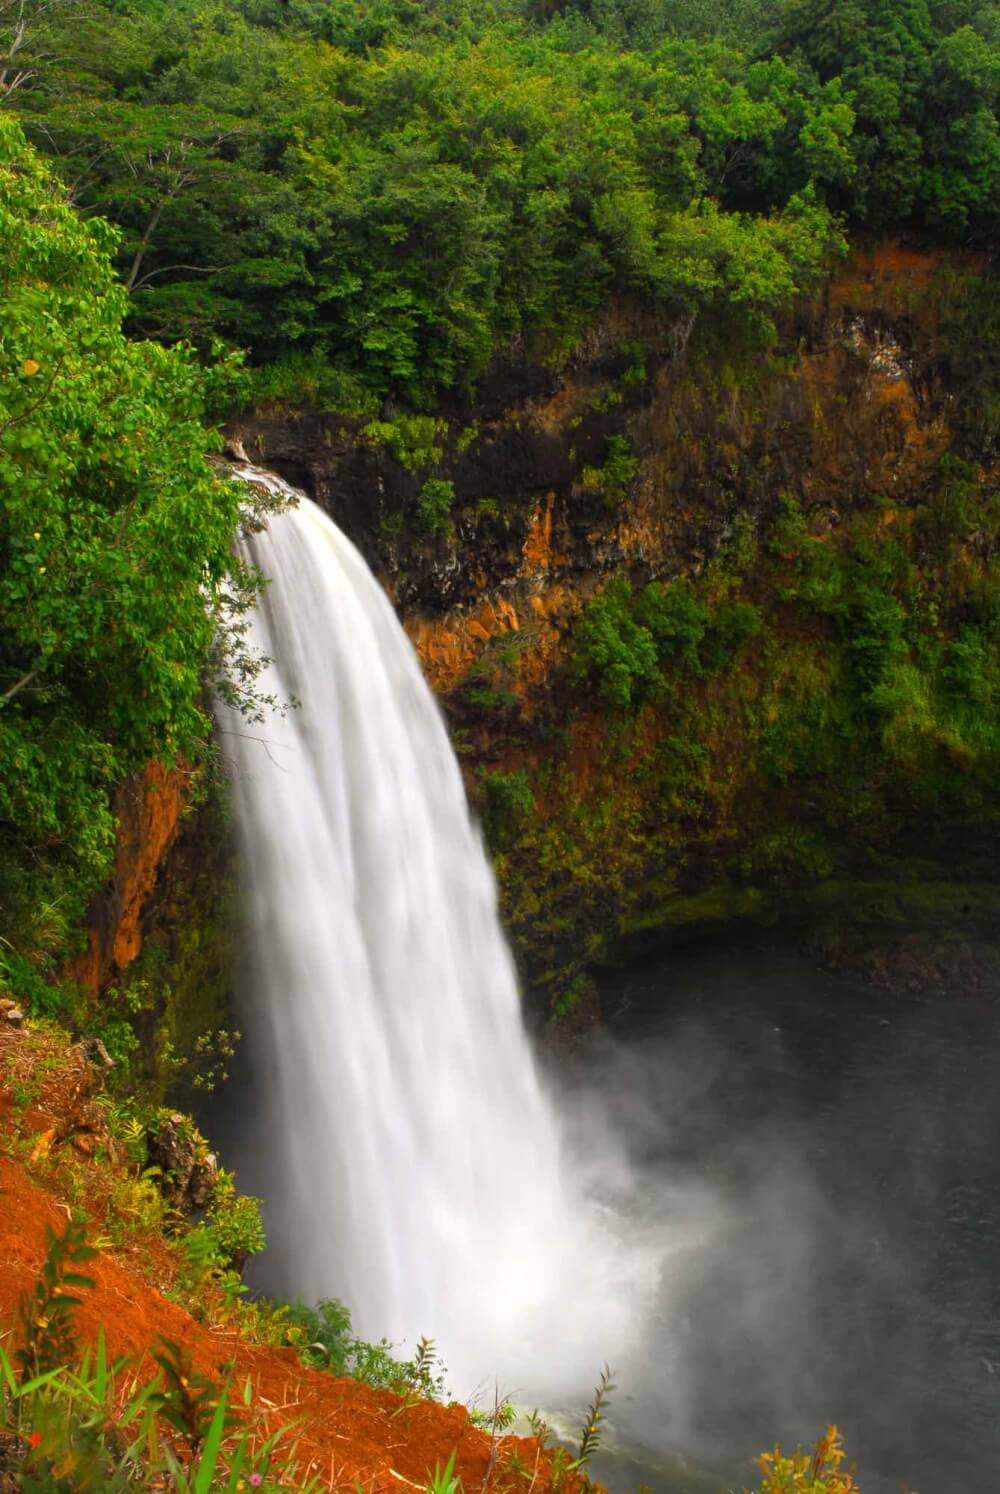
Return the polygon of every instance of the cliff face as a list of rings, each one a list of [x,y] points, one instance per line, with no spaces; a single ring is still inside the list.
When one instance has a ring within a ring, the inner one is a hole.
[[[955,897],[943,885],[941,832],[958,829],[967,804],[927,832],[936,852],[920,842],[923,810],[906,800],[904,749],[870,794],[871,772],[845,789],[832,766],[776,770],[772,761],[823,691],[800,680],[826,674],[832,701],[855,666],[828,662],[846,644],[848,603],[818,618],[794,614],[789,574],[825,547],[857,591],[859,556],[897,548],[949,606],[968,581],[954,569],[992,566],[992,532],[968,523],[934,550],[925,537],[927,515],[939,513],[944,474],[961,470],[969,504],[988,508],[997,480],[996,360],[979,336],[990,298],[990,267],[983,259],[885,244],[857,249],[816,301],[798,306],[771,348],[732,346],[727,327],[677,328],[638,308],[612,307],[570,365],[557,371],[524,365],[497,371],[472,404],[441,411],[438,423],[348,421],[314,412],[260,414],[237,430],[251,454],[312,494],[361,547],[393,598],[448,714],[495,851],[505,909],[529,979],[565,1008],[586,988],[585,966],[650,934],[745,916],[843,920],[862,880],[887,918],[912,916],[886,904],[887,886],[917,885],[922,918],[932,884],[949,919],[955,904],[993,909],[982,855],[955,871]],[[765,629],[723,676],[665,668],[666,685],[626,721],[607,705],[596,674],[571,668],[574,620],[614,573],[627,575],[637,593],[651,580],[688,582],[710,613],[736,594],[753,604]],[[452,511],[427,522],[427,481],[454,487]],[[774,541],[781,514],[799,514],[806,541]],[[853,728],[843,712],[838,731],[847,743]]]
[[[141,918],[178,834],[182,814],[188,799],[189,775],[153,762],[139,778],[120,787],[116,803],[118,830],[114,872],[111,881],[89,909],[86,951],[71,963],[66,974],[94,997],[122,975],[141,952]]]
[[[90,1025],[113,1047],[123,1018],[135,1032],[139,1043],[116,1054],[148,1097],[161,1102],[169,1092],[175,1101],[190,1104],[195,1089],[216,1083],[230,1046],[236,867],[224,790],[184,767],[168,768],[154,762],[138,778],[121,786],[116,801],[118,828],[114,873],[88,909],[85,950],[62,970],[100,1010]]]
[[[312,412],[261,414],[236,428],[251,454],[309,492],[361,548],[393,597],[436,687],[446,692],[481,653],[489,638],[527,626],[537,630],[540,649],[606,573],[624,568],[635,578],[699,573],[741,513],[765,511],[782,491],[793,493],[811,510],[822,506],[834,527],[840,516],[879,495],[887,511],[916,501],[933,478],[942,453],[958,448],[973,461],[991,462],[992,446],[969,429],[961,397],[972,370],[958,367],[946,326],[961,304],[960,280],[984,273],[984,260],[884,245],[856,252],[817,302],[798,307],[777,348],[766,354],[726,347],[724,328],[695,359],[677,329],[631,307],[606,313],[572,363],[560,371],[520,367],[495,376],[474,405],[447,410],[449,431],[439,438],[440,462],[406,465],[364,423]],[[450,530],[429,541],[407,519],[430,470],[453,483],[457,500]],[[622,494],[604,495],[595,481],[616,438],[626,439],[639,464],[636,478]]]
[[[941,887],[941,865],[920,864],[918,808],[902,802],[895,779],[877,805],[861,783],[824,799],[830,769],[774,773],[768,737],[805,706],[795,679],[823,674],[839,623],[791,615],[787,569],[800,565],[799,540],[776,550],[772,527],[790,505],[801,516],[812,552],[842,555],[899,541],[947,599],[962,553],[970,567],[992,565],[990,533],[966,524],[943,582],[938,558],[909,538],[935,504],[951,460],[987,508],[997,482],[995,357],[978,335],[991,284],[984,260],[887,244],[857,250],[815,302],[797,306],[773,347],[732,345],[730,328],[682,328],[622,304],[607,311],[571,364],[557,370],[516,362],[494,372],[469,403],[456,402],[430,417],[354,421],[317,412],[262,412],[233,428],[250,455],[311,493],[361,548],[393,598],[445,708],[494,847],[507,917],[529,979],[565,1006],[584,988],[583,967],[645,934],[748,915],[774,917],[804,905],[793,889],[842,909],[861,875],[872,885],[905,880]],[[625,574],[638,594],[649,581],[684,578],[711,611],[738,593],[764,617],[765,630],[722,676],[665,669],[666,686],[627,720],[609,706],[596,675],[571,671],[575,619],[612,576]],[[84,976],[94,985],[125,966],[137,947],[138,911],[176,830],[180,794],[153,776],[125,811],[115,886],[97,916]],[[977,904],[985,861],[974,857],[957,878],[962,906]]]

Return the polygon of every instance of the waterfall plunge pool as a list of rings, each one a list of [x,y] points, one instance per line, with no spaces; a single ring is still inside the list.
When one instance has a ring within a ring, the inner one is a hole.
[[[654,1324],[636,1361],[618,1367],[620,1389],[608,1416],[615,1450],[598,1458],[593,1471],[618,1491],[646,1483],[671,1494],[709,1494],[754,1484],[753,1452],[813,1441],[831,1421],[841,1427],[863,1494],[992,1494],[1000,1484],[1000,1128],[1000,988],[917,996],[880,991],[825,973],[786,948],[732,947],[679,953],[608,981],[603,994],[610,1025],[592,1035],[576,1076],[577,1097],[599,1093],[607,1109],[601,1120],[626,1137],[634,1170],[633,1208],[638,1227],[645,1217],[702,1222],[695,1247],[666,1257]]]
[[[607,1358],[619,1377],[608,1448],[593,1470],[618,1489],[645,1481],[678,1494],[704,1494],[754,1481],[747,1455],[773,1442],[811,1441],[830,1420],[843,1424],[866,1494],[919,1488],[923,1494],[988,1494],[1000,1465],[996,1119],[997,997],[892,998],[827,977],[787,952],[718,950],[674,957],[610,984],[606,1009],[617,1014],[580,1061],[543,1085],[522,1025],[514,973],[496,915],[493,887],[443,725],[400,624],[362,559],[326,516],[301,496],[298,507],[246,542],[247,557],[272,579],[253,621],[251,640],[272,661],[263,682],[302,707],[230,736],[234,795],[246,881],[240,1000],[249,1049],[218,1135],[245,1187],[262,1195],[270,1244],[258,1282],[285,1296],[342,1296],[363,1336],[413,1342],[422,1331],[439,1339],[460,1398],[493,1375],[512,1398],[571,1416]],[[248,467],[236,475],[297,497],[275,477]]]

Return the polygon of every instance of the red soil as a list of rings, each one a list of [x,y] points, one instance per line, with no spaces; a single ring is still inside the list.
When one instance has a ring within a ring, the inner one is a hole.
[[[140,1240],[128,1253],[104,1250],[84,1268],[96,1285],[84,1293],[74,1322],[81,1345],[95,1342],[102,1326],[110,1357],[127,1356],[142,1382],[155,1373],[149,1350],[159,1336],[176,1341],[189,1351],[196,1369],[220,1384],[231,1374],[234,1404],[241,1405],[243,1388],[249,1377],[261,1441],[280,1425],[297,1424],[281,1443],[295,1463],[297,1487],[318,1474],[323,1488],[375,1494],[400,1494],[408,1485],[422,1489],[437,1465],[444,1467],[453,1451],[466,1494],[488,1488],[499,1494],[539,1494],[552,1484],[550,1457],[533,1438],[492,1438],[471,1425],[464,1407],[424,1402],[406,1406],[396,1395],[301,1366],[294,1349],[255,1345],[233,1327],[202,1324],[149,1283],[149,1275],[170,1282],[170,1253],[159,1235]],[[27,1033],[0,1043],[0,1330],[14,1323],[21,1294],[34,1285],[46,1251],[46,1224],[61,1233],[71,1212],[55,1188],[32,1180],[23,1164],[6,1154],[16,1129],[40,1132],[35,1146],[48,1150],[55,1090],[66,1095],[65,1071],[54,1084],[50,1079],[39,1112],[22,1112],[18,1126],[3,1085],[30,1044]],[[93,1175],[95,1198],[110,1163],[77,1159]],[[580,1478],[563,1476],[562,1494],[578,1494]],[[513,1469],[507,1465],[514,1450],[518,1456]]]

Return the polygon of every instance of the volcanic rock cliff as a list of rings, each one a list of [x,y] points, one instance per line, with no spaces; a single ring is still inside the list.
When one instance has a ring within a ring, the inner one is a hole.
[[[444,408],[438,460],[408,462],[373,423],[310,411],[260,413],[237,427],[249,453],[312,495],[361,548],[391,593],[438,689],[447,690],[491,636],[536,618],[560,619],[610,571],[625,569],[636,578],[698,572],[729,532],[736,515],[772,507],[779,492],[793,492],[811,509],[823,504],[831,520],[881,494],[887,508],[915,503],[933,477],[942,454],[952,449],[988,466],[995,457],[993,442],[970,427],[963,386],[979,372],[959,351],[963,280],[985,273],[983,258],[912,249],[894,243],[858,250],[817,301],[799,305],[776,346],[766,351],[727,346],[725,326],[693,357],[687,328],[658,320],[641,307],[615,306],[603,316],[569,364],[557,370],[528,364],[497,370],[469,404]],[[430,541],[412,521],[413,506],[429,470],[455,485],[454,523]],[[610,503],[592,477],[607,461],[608,445],[624,435],[639,461],[636,477]]]
[[[798,304],[775,339],[734,337],[732,327],[677,325],[623,302],[608,309],[569,362],[556,368],[523,355],[496,369],[467,401],[453,400],[430,416],[344,417],[315,410],[262,410],[231,428],[250,456],[311,494],[361,548],[397,606],[446,711],[495,855],[507,919],[529,981],[558,1013],[586,992],[588,967],[680,930],[703,930],[740,918],[799,921],[827,940],[859,926],[937,919],[976,926],[996,910],[989,824],[961,785],[907,790],[927,768],[897,749],[890,772],[875,752],[846,788],[833,763],[798,763],[795,731],[814,742],[825,734],[818,679],[854,625],[849,607],[803,610],[802,555],[837,554],[857,583],[858,556],[899,548],[953,616],[940,633],[959,629],[970,589],[992,568],[995,544],[986,514],[997,490],[997,354],[980,332],[996,299],[985,259],[888,243],[856,248],[816,300]],[[650,582],[684,582],[709,620],[736,596],[764,622],[723,670],[665,664],[660,688],[623,715],[581,655],[575,620],[611,578],[625,576],[637,597]],[[96,915],[87,975],[94,982],[123,967],[138,947],[139,909],[152,884],[151,868],[171,843],[183,799],[168,785],[146,784],[140,807],[125,814],[114,890]],[[957,478],[961,474],[964,512],[935,546],[926,539]],[[840,713],[841,741],[871,722]],[[796,514],[800,539],[781,539]],[[943,810],[927,815],[926,794]]]
[[[830,764],[761,771],[771,737],[804,708],[802,684],[850,630],[849,608],[818,618],[790,608],[787,569],[801,569],[798,541],[774,541],[781,515],[799,514],[811,552],[824,545],[857,575],[858,555],[899,545],[948,609],[967,588],[954,565],[990,570],[994,539],[975,517],[997,491],[996,356],[980,333],[992,281],[984,259],[887,243],[857,248],[816,300],[798,305],[774,343],[734,341],[727,326],[682,327],[621,303],[608,310],[569,363],[557,369],[524,360],[496,370],[470,403],[442,409],[435,419],[348,420],[314,411],[261,411],[237,430],[250,453],[313,495],[361,547],[393,598],[448,714],[495,852],[507,917],[528,976],[559,1012],[587,990],[586,967],[679,928],[701,930],[738,918],[800,920],[829,940],[858,924],[983,918],[996,902],[990,858],[960,790],[933,824],[905,784],[925,770],[900,760],[885,774],[877,753],[848,791]],[[611,577],[626,575],[637,595],[648,582],[685,580],[710,610],[737,593],[755,605],[766,626],[725,679],[668,670],[668,689],[626,719],[602,697],[599,677],[574,665],[574,619]],[[972,517],[932,544],[926,522],[958,470]]]

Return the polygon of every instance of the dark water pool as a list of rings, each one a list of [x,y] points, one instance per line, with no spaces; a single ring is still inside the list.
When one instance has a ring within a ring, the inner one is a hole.
[[[638,1210],[669,1219],[672,1209],[689,1242],[668,1265],[644,1362],[621,1387],[610,1417],[619,1455],[602,1458],[595,1471],[620,1489],[643,1482],[683,1494],[742,1487],[754,1479],[748,1454],[774,1443],[810,1442],[831,1420],[842,1428],[864,1494],[997,1494],[1000,1480],[1000,990],[916,997],[878,992],[823,973],[795,952],[755,948],[674,956],[607,983],[604,995],[612,1032],[596,1036],[587,1061],[609,1095],[612,1115],[629,1136],[640,1183]]]

